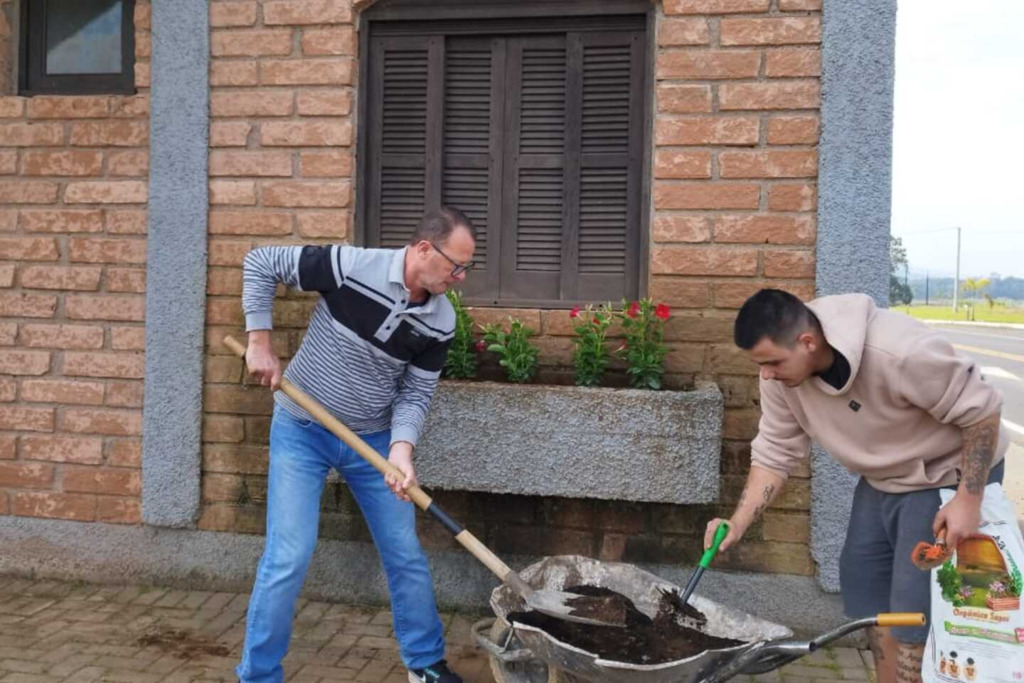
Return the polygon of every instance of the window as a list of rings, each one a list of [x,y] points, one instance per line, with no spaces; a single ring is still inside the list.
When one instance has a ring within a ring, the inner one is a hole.
[[[443,203],[456,206],[468,214],[481,232],[475,259],[479,265],[465,285],[466,299],[475,305],[566,306],[579,301],[619,300],[639,295],[641,224],[646,112],[646,15],[633,14],[592,17],[528,19],[471,19],[452,21],[370,21],[363,76],[362,147],[360,231],[367,246],[398,247],[404,245],[425,210]]]
[[[24,95],[45,94],[134,93],[134,29],[132,0],[24,0],[21,7],[19,90]]]

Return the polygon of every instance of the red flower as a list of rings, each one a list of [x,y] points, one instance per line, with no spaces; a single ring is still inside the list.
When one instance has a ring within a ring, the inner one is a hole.
[[[575,318],[579,316],[581,310],[581,306],[576,306],[571,310],[569,314],[571,318]]]
[[[671,314],[669,305],[662,304],[658,304],[655,310],[654,315],[658,318],[662,320],[668,320]]]
[[[595,316],[593,319],[594,324],[599,325],[601,324],[601,322],[599,318]]]
[[[639,312],[639,302],[634,301],[630,306],[627,312],[627,316],[631,318],[636,318]]]
[[[478,351],[485,351],[487,347],[487,345],[485,341],[481,339],[476,342],[475,346]]]

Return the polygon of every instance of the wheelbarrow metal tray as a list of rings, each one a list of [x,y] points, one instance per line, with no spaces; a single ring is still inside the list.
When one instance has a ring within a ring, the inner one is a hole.
[[[792,637],[791,629],[722,605],[695,594],[689,602],[707,616],[707,624],[700,629],[710,635],[744,641],[741,645],[730,648],[707,651],[686,659],[651,665],[612,661],[558,640],[537,627],[515,624],[515,635],[534,655],[549,665],[585,680],[630,683],[684,683],[702,680],[740,655],[766,641]],[[547,558],[524,569],[520,574],[532,587],[561,590],[578,584],[603,587],[619,592],[634,602],[638,610],[653,618],[656,613],[662,589],[681,591],[680,587],[629,564],[603,562],[579,556],[556,556]],[[492,592],[490,603],[496,616],[507,623],[508,614],[526,609],[523,601],[507,586],[501,585]]]

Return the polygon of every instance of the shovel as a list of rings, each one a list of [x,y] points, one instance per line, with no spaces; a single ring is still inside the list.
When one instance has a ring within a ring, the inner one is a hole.
[[[625,607],[605,597],[593,597],[558,591],[533,589],[521,577],[443,510],[418,486],[412,486],[406,492],[419,508],[429,513],[447,529],[459,543],[503,582],[511,587],[526,603],[530,609],[558,619],[590,625],[625,627]],[[285,378],[281,379],[280,389],[324,426],[383,474],[392,474],[403,480],[404,475],[311,397]],[[230,335],[223,342],[231,351],[244,359],[245,347]],[[600,614],[602,618],[595,618],[594,613]]]
[[[922,541],[917,544],[912,551],[911,556],[912,563],[921,570],[928,571],[940,566],[952,557],[954,550],[948,546],[945,539],[946,529],[942,528],[937,535],[934,544]]]
[[[716,530],[711,546],[704,552],[700,560],[684,590],[678,602],[680,606],[685,605],[691,596],[703,574],[717,553],[722,542],[728,534],[730,528],[728,523],[724,521],[719,524]]]

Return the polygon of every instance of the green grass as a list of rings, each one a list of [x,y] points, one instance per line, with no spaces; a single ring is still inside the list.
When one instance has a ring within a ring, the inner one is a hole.
[[[949,320],[966,321],[971,320],[969,308],[963,306],[954,314],[951,305],[912,305],[908,306],[893,306],[892,310],[906,313],[915,318],[926,320]],[[973,320],[977,322],[987,322],[1024,323],[1024,308],[1010,308],[999,304],[990,308],[986,302],[980,302],[974,309]]]

